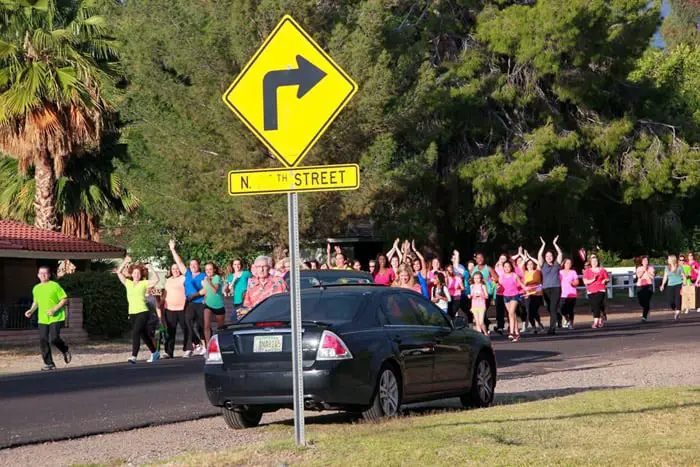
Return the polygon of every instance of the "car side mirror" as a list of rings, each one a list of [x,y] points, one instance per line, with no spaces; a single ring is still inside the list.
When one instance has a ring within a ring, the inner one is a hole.
[[[457,329],[464,329],[466,326],[466,321],[464,317],[460,316],[457,316],[459,317],[456,317],[453,323],[454,323],[454,328]]]

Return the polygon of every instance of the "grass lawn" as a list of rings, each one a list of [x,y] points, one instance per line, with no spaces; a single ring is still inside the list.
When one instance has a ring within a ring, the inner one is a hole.
[[[264,442],[217,453],[194,453],[168,460],[169,464],[208,466],[233,465],[282,465],[286,464],[331,465],[483,465],[695,465],[700,464],[700,387],[694,388],[594,391],[561,398],[526,403],[498,406],[483,410],[443,412],[426,415],[411,415],[380,423],[340,423],[307,425],[307,439],[311,441],[311,447],[298,448],[293,445],[293,427],[279,425],[260,429],[287,430],[290,439]]]

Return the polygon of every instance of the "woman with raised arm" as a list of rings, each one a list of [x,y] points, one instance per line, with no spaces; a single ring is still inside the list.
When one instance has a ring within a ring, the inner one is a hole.
[[[667,265],[664,270],[664,274],[660,288],[661,292],[667,291],[666,292],[669,307],[674,314],[674,319],[678,320],[680,313],[680,307],[681,287],[683,283],[681,268],[675,255],[669,255],[667,258]]]
[[[532,332],[537,333],[544,329],[540,316],[539,309],[542,305],[543,300],[542,293],[542,279],[541,272],[537,267],[537,263],[532,259],[528,259],[525,264],[524,280],[525,292],[526,319],[531,326]]]
[[[153,270],[154,279],[148,281],[149,271],[148,267],[142,264],[131,264],[131,258],[127,255],[118,269],[117,274],[120,281],[125,287],[127,297],[129,318],[132,325],[132,355],[128,360],[129,363],[136,363],[140,345],[140,339],[144,342],[151,352],[148,362],[153,362],[159,359],[160,356],[149,333],[147,327],[150,313],[146,301],[146,293],[148,288],[156,286],[161,278]]]
[[[558,234],[553,241],[553,245],[557,253],[556,260],[552,251],[545,251],[546,243],[541,236],[541,247],[538,253],[538,263],[542,272],[544,300],[550,316],[549,328],[547,334],[554,335],[559,321],[559,308],[561,293],[560,271],[563,254],[558,245],[558,239]]]
[[[583,281],[587,289],[590,308],[594,318],[592,328],[602,328],[604,323],[603,313],[607,282],[609,282],[609,276],[607,272],[601,265],[597,255],[591,254],[589,258],[590,268],[586,269],[583,275]]]
[[[415,239],[411,243],[411,248],[416,257],[413,261],[412,267],[415,279],[420,286],[422,295],[426,298],[430,299],[430,291],[428,275],[428,268],[424,257],[417,249],[415,245]]]
[[[181,272],[177,264],[171,264],[170,276],[166,278],[164,294],[163,298],[165,310],[165,319],[168,332],[165,347],[166,356],[173,359],[176,340],[177,327],[179,326],[183,334],[183,352],[187,351],[186,345],[189,330],[185,318],[185,311],[186,299],[184,285],[185,276]]]
[[[655,273],[653,267],[649,265],[649,257],[645,255],[639,258],[635,272],[636,280],[637,294],[640,306],[642,307],[642,323],[646,323],[648,320],[648,316],[650,309],[650,304],[653,293],[653,285]]]
[[[204,298],[200,294],[205,275],[200,268],[200,261],[192,258],[189,262],[189,269],[185,264],[183,260],[176,250],[176,245],[174,240],[170,240],[169,247],[172,255],[181,272],[185,277],[184,283],[186,300],[185,311],[185,318],[188,329],[187,338],[185,344],[186,350],[183,356],[185,358],[191,357],[194,349],[195,353],[199,355],[204,355],[206,351],[205,347],[201,344],[201,337],[203,337],[204,317]]]
[[[391,249],[386,253],[386,257],[389,262],[393,265],[393,258],[396,257],[398,258],[398,262],[396,268],[401,263],[403,259],[401,251],[399,247],[400,239],[396,238]],[[398,271],[394,270],[395,274]]]
[[[455,318],[460,307],[464,290],[463,277],[455,272],[452,264],[446,266],[445,271],[446,282],[451,299],[449,304],[448,313],[451,319]]]

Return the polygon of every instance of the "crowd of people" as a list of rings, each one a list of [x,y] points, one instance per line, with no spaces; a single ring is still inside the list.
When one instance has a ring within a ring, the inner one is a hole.
[[[596,254],[579,250],[580,260],[585,262],[580,274],[574,267],[574,258],[565,258],[555,236],[549,250],[544,238],[535,257],[522,247],[512,254],[501,254],[495,264],[488,265],[482,252],[463,262],[459,251],[453,250],[450,263],[444,264],[436,257],[427,260],[412,241],[395,241],[391,249],[368,262],[366,270],[377,284],[409,289],[426,297],[453,320],[459,316],[467,320],[474,329],[486,335],[501,334],[516,343],[524,332],[554,334],[560,329],[574,329],[579,285],[583,283],[595,330],[604,327],[606,319],[606,293],[611,277]],[[230,320],[235,322],[268,296],[288,291],[289,258],[283,258],[274,263],[270,257],[260,255],[248,269],[241,259],[234,259],[222,273],[211,261],[202,268],[199,260],[191,259],[187,265],[178,253],[174,240],[168,244],[173,259],[164,288],[155,302],[156,325],[161,324],[165,359],[174,357],[177,328],[183,332],[183,356],[204,355],[213,324],[221,328],[226,322],[226,300],[230,300],[234,310]],[[161,281],[158,273],[145,264],[135,263],[127,255],[116,272],[126,291],[129,317],[132,327],[132,354],[128,361],[135,364],[142,341],[151,353],[148,362],[161,359],[160,340],[153,338],[153,315],[148,305],[149,292]],[[42,352],[46,370],[54,368],[50,345],[57,347],[68,363],[71,358],[70,351],[60,337],[60,324],[65,314],[66,294],[57,283],[51,281],[49,268],[41,268],[38,275],[40,282],[34,289],[34,304],[26,313],[28,318],[38,309]],[[694,292],[700,285],[700,263],[691,254],[668,256],[660,286],[676,319],[692,310],[700,311],[700,295]],[[648,321],[656,273],[647,256],[638,257],[634,274],[643,323]],[[348,259],[340,247],[327,245],[325,263],[315,259],[302,263],[302,269],[364,270],[361,261]],[[495,325],[491,331],[487,312],[491,306],[495,307]],[[540,313],[544,309],[549,317],[547,330],[543,325]]]

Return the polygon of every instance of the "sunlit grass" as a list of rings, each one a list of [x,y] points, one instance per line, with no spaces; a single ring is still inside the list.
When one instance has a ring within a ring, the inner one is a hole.
[[[320,465],[484,465],[697,465],[700,460],[700,388],[595,391],[566,397],[512,405],[502,405],[483,410],[442,412],[430,415],[414,415],[374,424],[345,422],[306,425],[310,447],[300,448],[293,445],[293,428],[285,425],[289,438],[259,443],[222,452],[190,454],[169,460],[168,464],[208,466],[231,465],[278,465],[289,464]]]

